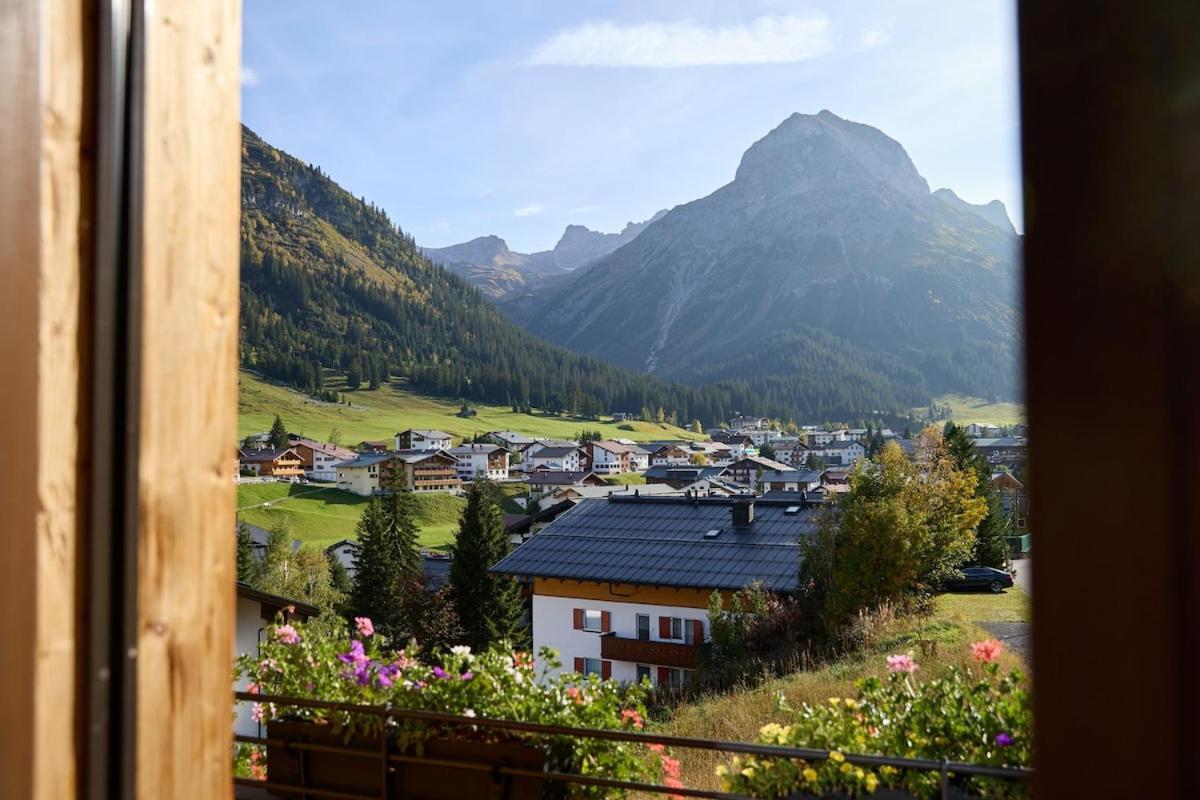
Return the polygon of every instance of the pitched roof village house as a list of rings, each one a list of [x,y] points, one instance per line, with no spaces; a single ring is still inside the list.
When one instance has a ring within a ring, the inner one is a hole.
[[[551,470],[530,472],[527,479],[531,489],[535,493],[541,493],[554,491],[567,486],[608,486],[604,479],[594,473],[582,471],[578,472],[552,471]]]
[[[238,449],[239,471],[265,477],[290,478],[303,477],[304,471],[301,457],[293,448],[276,449],[265,448],[261,449]]]
[[[583,500],[491,568],[495,572],[532,578],[532,620],[534,651],[548,645],[560,652],[566,670],[632,682],[647,678],[665,689],[677,689],[689,683],[696,667],[698,646],[711,634],[706,601],[715,589],[725,597],[757,580],[768,591],[787,593],[797,590],[801,557],[800,537],[816,530],[812,509],[804,505],[741,498],[637,498],[615,496],[604,500]]]
[[[613,441],[601,440],[586,442],[583,447],[587,455],[587,468],[591,471],[601,475],[610,474],[617,474],[631,471],[630,451],[627,446]]]
[[[467,443],[444,451],[458,460],[457,475],[461,481],[471,481],[482,479],[497,481],[509,480],[509,451],[498,445],[487,443]]]
[[[319,615],[319,610],[311,605],[257,590],[246,583],[238,581],[236,585],[236,619],[235,624],[234,655],[247,654],[258,654],[259,643],[263,630],[281,614],[288,619],[306,620]],[[262,736],[258,723],[253,720],[251,706],[247,703],[237,703],[234,727],[236,735]],[[236,691],[246,691],[250,679],[244,677],[233,683]]]
[[[787,464],[760,456],[747,456],[726,467],[724,475],[729,479],[737,483],[750,487],[756,486],[759,472],[774,471],[788,471],[792,468]]]
[[[717,478],[725,475],[727,467],[717,466],[700,466],[689,465],[685,466],[653,466],[643,474],[647,485],[664,484],[677,489],[682,489],[704,479]]]
[[[395,437],[395,447],[396,451],[411,450],[446,450],[452,446],[452,435],[439,430],[425,429],[409,429],[398,433]]]
[[[355,458],[356,454],[352,451],[334,444],[316,441],[299,436],[289,435],[289,442],[300,458],[305,476],[311,480],[336,481],[336,464]]]
[[[587,454],[573,442],[567,445],[543,446],[532,446],[528,448],[524,463],[526,469],[544,468],[553,471],[577,472],[582,470],[582,466]]]
[[[338,488],[362,496],[368,496],[391,490],[422,492],[441,492],[458,493],[461,488],[461,481],[457,475],[458,461],[452,456],[440,450],[410,450],[406,451],[363,454],[351,461],[341,463],[336,466]]]

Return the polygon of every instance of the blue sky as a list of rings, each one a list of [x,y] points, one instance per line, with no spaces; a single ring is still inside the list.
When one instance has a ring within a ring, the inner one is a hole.
[[[242,118],[267,141],[321,168],[352,192],[378,204],[422,245],[442,246],[493,232],[524,252],[551,247],[569,222],[607,231],[705,195],[731,180],[742,152],[793,112],[815,113],[823,109],[879,128],[901,142],[933,189],[947,185],[972,203],[1001,198],[1021,228],[1015,13],[1012,1],[817,2],[700,0],[443,2],[431,3],[245,0]]]

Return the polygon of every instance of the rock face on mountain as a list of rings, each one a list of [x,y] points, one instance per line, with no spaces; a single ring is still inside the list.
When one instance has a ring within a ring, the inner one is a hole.
[[[877,129],[823,111],[815,115],[794,114],[745,152],[733,181],[707,197],[677,207],[609,255],[507,308],[520,323],[551,341],[659,375],[696,382],[771,376],[838,376],[857,369],[882,371],[920,391],[957,391],[984,396],[1014,397],[1017,392],[1019,239],[1000,203],[972,207],[949,192],[932,193],[901,145]]]
[[[666,214],[667,210],[661,210],[650,219],[640,223],[630,222],[618,233],[604,233],[579,225],[568,225],[553,249],[529,254],[512,251],[503,238],[493,235],[478,237],[467,242],[440,248],[421,248],[421,252],[430,259],[461,275],[491,298],[499,300],[517,292],[533,290],[552,277],[563,275],[591,263],[633,240],[649,225]]]

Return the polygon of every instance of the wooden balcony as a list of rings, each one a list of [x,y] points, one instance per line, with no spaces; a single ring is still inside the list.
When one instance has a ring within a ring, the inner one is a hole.
[[[652,641],[617,636],[613,633],[604,633],[601,637],[601,659],[639,663],[648,665],[683,668],[695,668],[697,659],[697,646],[678,642]]]

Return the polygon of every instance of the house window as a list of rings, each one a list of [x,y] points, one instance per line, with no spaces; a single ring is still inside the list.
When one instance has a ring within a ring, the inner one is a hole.
[[[600,659],[592,658],[583,658],[584,666],[583,675],[595,675],[600,676],[602,673],[602,663]]]
[[[651,675],[652,675],[651,666],[639,664],[636,667],[636,681],[639,685],[645,680],[652,680]]]
[[[674,691],[680,690],[691,684],[694,674],[693,670],[675,668],[671,668],[666,671],[668,679],[668,688]]]
[[[647,641],[650,639],[650,615],[637,614],[636,620],[637,640]]]
[[[602,628],[602,612],[598,610],[585,610],[584,615],[584,621],[583,630],[591,632],[600,632]]]

